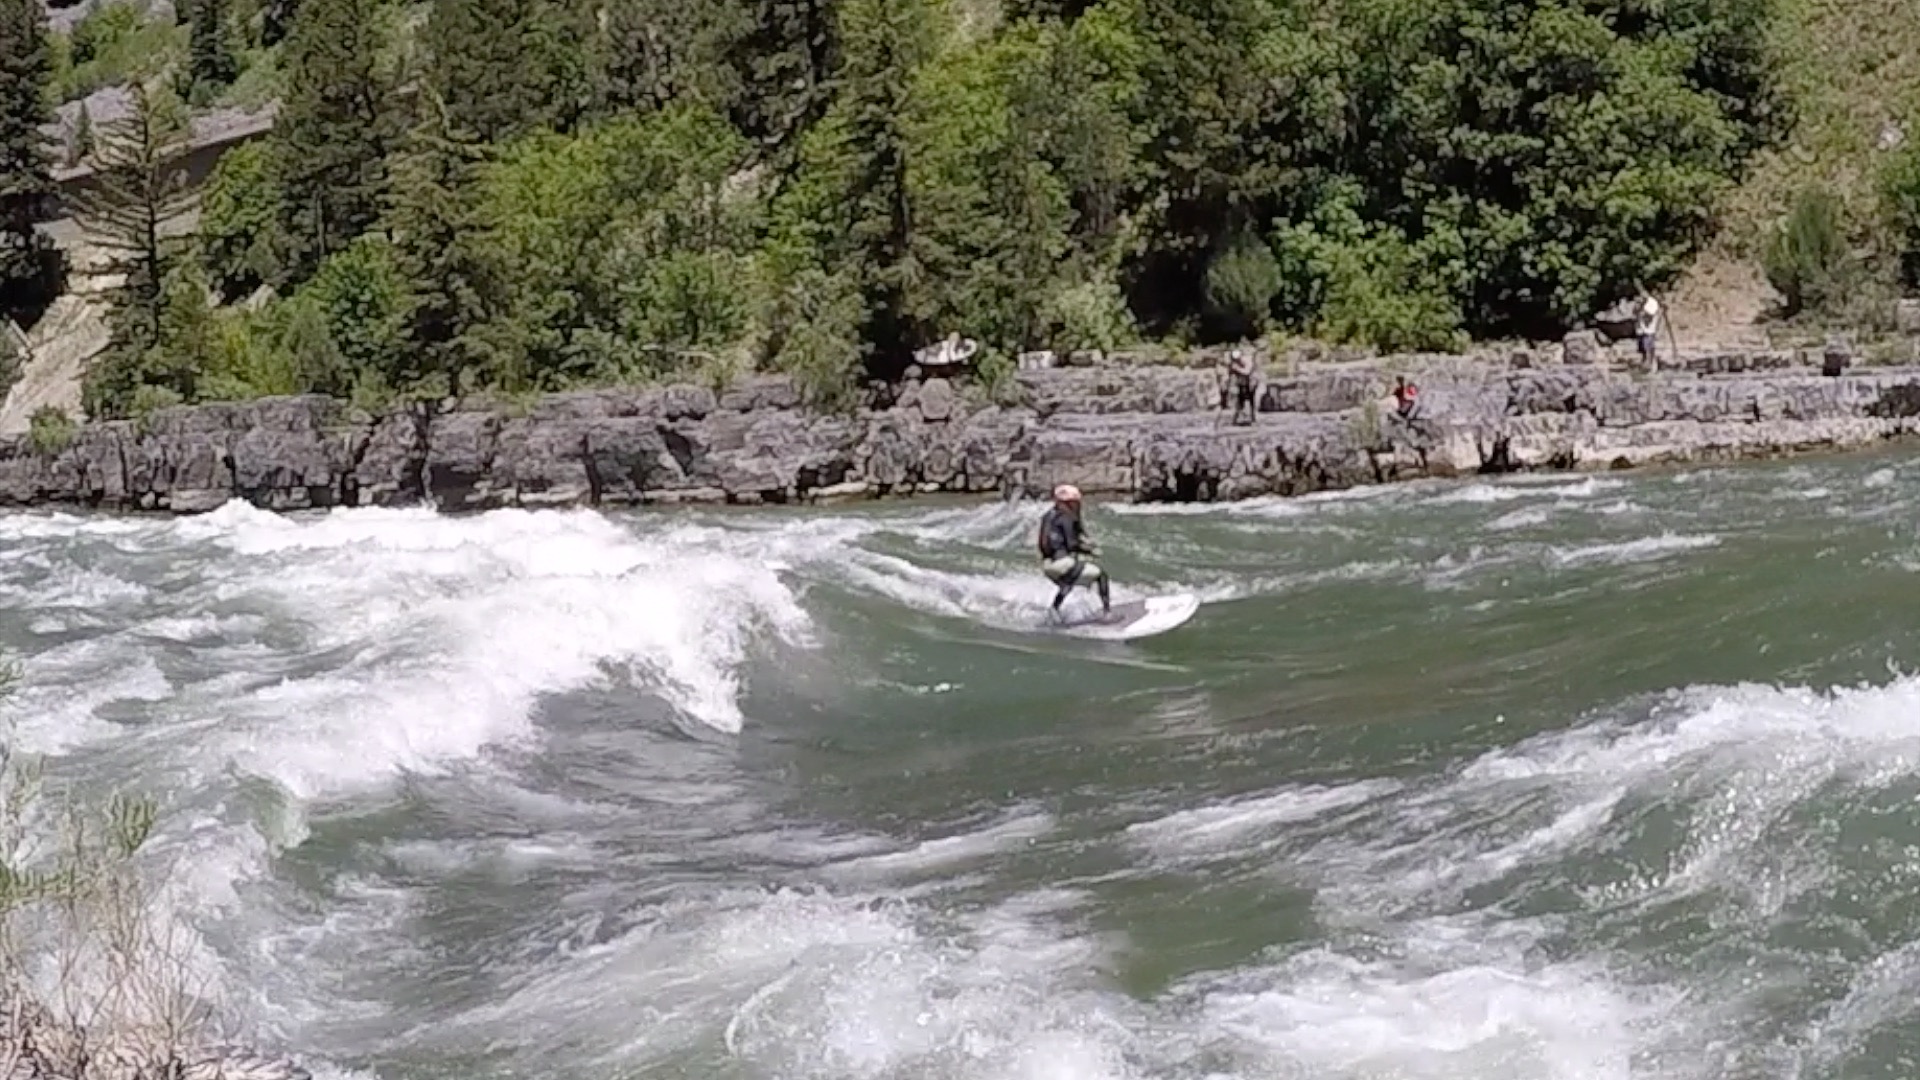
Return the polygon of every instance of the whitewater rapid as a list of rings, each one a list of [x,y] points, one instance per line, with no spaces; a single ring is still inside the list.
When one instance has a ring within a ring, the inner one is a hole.
[[[356,510],[283,518],[236,504],[195,519],[121,519],[53,512],[0,517],[0,644],[25,665],[11,737],[77,790],[138,787],[163,804],[152,864],[234,1026],[331,1074],[362,1077],[1363,1078],[1893,1077],[1915,1059],[1920,825],[1920,642],[1887,605],[1920,567],[1920,543],[1902,512],[1920,502],[1920,471],[1896,459],[1752,469],[1424,484],[1222,506],[1095,507],[1123,593],[1192,591],[1207,603],[1180,631],[1130,644],[1068,642],[1029,632],[1050,592],[1028,555],[1036,506],[1000,504],[634,514]]]

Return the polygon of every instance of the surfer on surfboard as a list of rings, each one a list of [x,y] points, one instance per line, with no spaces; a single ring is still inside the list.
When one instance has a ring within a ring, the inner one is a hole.
[[[1058,588],[1051,609],[1054,620],[1060,620],[1062,605],[1075,587],[1090,584],[1097,590],[1102,606],[1102,621],[1110,620],[1112,616],[1109,578],[1102,568],[1087,558],[1099,554],[1098,544],[1087,534],[1081,518],[1081,492],[1072,484],[1061,484],[1053,490],[1054,505],[1041,520],[1038,536],[1038,546],[1043,572]]]

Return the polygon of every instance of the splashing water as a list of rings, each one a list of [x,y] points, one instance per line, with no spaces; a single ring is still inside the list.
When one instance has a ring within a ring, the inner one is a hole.
[[[1920,1050],[1912,1023],[1920,848],[1920,640],[1901,597],[1920,588],[1920,469],[1887,456],[1663,474],[1433,483],[1214,507],[1091,507],[1121,598],[1186,591],[1207,603],[1178,631],[1125,644],[1031,634],[1051,593],[1029,551],[1036,506],[1003,504],[643,513],[346,511],[282,518],[237,505],[181,521],[31,513],[0,518],[0,643],[26,663],[15,736],[76,787],[138,786],[161,798],[171,918],[192,935],[237,1024],[338,1074],[363,1077],[1118,1078],[1657,1078],[1905,1076]]]

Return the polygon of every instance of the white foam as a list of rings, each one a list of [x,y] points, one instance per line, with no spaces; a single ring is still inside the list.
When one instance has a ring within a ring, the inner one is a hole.
[[[1716,535],[1680,535],[1666,533],[1659,536],[1638,538],[1628,541],[1551,548],[1548,555],[1555,564],[1566,566],[1600,563],[1622,564],[1653,560],[1685,552],[1717,546],[1721,542]]]
[[[1335,787],[1286,788],[1269,794],[1224,801],[1128,826],[1127,834],[1161,856],[1182,860],[1206,856],[1225,850],[1241,851],[1250,834],[1269,831],[1278,826],[1307,821],[1377,799],[1397,791],[1401,785],[1391,781],[1371,781]]]
[[[1420,1080],[1478,1080],[1495,1077],[1583,1080],[1628,1080],[1635,1075],[1631,1056],[1642,1040],[1638,1027],[1668,1001],[1622,992],[1605,971],[1586,963],[1543,964],[1526,956],[1527,937],[1488,935],[1485,925],[1474,919],[1433,919],[1395,941],[1384,957],[1365,960],[1321,949],[1310,950],[1271,969],[1238,975],[1199,992],[1206,1024],[1220,1033],[1214,1038],[1251,1073],[1264,1073],[1278,1061],[1306,1076],[1416,1078]]]
[[[599,680],[607,664],[622,666],[697,721],[730,733],[741,729],[739,668],[761,629],[792,643],[805,643],[809,620],[773,570],[710,548],[642,538],[593,513],[500,511],[471,518],[448,518],[413,510],[338,511],[313,521],[296,521],[234,505],[182,524],[184,530],[247,557],[246,591],[307,624],[315,647],[353,649],[350,659],[327,671],[259,688],[238,703],[216,744],[247,770],[273,777],[301,797],[347,788],[392,771],[430,772],[531,733],[531,709],[538,696]]]

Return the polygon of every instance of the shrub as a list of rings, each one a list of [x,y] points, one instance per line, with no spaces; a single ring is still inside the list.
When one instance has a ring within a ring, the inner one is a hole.
[[[1789,213],[1768,239],[1762,258],[1767,280],[1783,298],[1782,313],[1789,318],[1802,313],[1825,313],[1844,298],[1854,277],[1848,246],[1843,206],[1838,196],[1825,188],[1813,187],[1801,191]]]
[[[1243,340],[1263,336],[1268,329],[1273,298],[1282,288],[1281,268],[1268,244],[1251,233],[1241,233],[1209,266],[1204,283],[1211,335],[1225,339]]]
[[[1064,285],[1052,291],[1041,305],[1042,339],[1047,347],[1062,352],[1096,349],[1109,352],[1134,344],[1139,333],[1121,290],[1109,279]]]
[[[1920,143],[1909,142],[1887,163],[1880,177],[1881,208],[1890,236],[1892,248],[1891,255],[1897,261],[1901,283],[1909,288],[1920,288]]]
[[[72,418],[60,407],[48,404],[41,407],[32,414],[29,420],[29,443],[39,454],[54,455],[66,450],[72,443],[77,433],[77,426]]]
[[[152,894],[135,861],[152,835],[158,817],[152,800],[114,794],[99,805],[46,806],[39,765],[20,752],[13,738],[0,739],[0,998],[9,1009],[9,1049],[29,1059],[9,1061],[23,1074],[80,1077],[101,1074],[88,1063],[133,1059],[141,1076],[181,1075],[198,1053],[209,1017],[203,985],[191,975],[190,957],[172,937],[172,922],[155,919]],[[9,696],[19,669],[8,663],[0,673],[0,699]]]
[[[167,19],[146,19],[137,4],[116,0],[92,11],[75,25],[64,50],[55,50],[56,59],[65,58],[54,74],[54,95],[60,102],[81,99],[99,89],[155,78],[187,56],[187,27]]]

